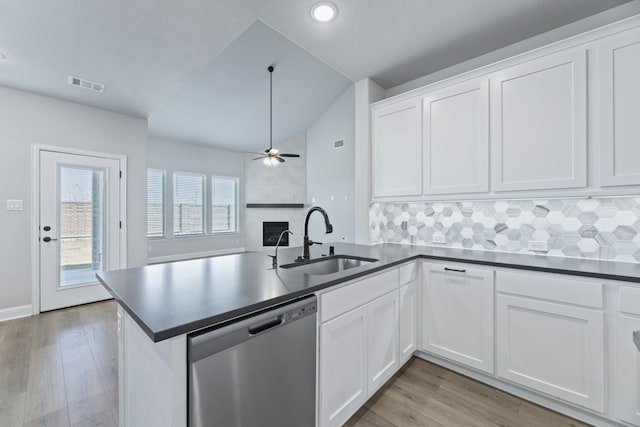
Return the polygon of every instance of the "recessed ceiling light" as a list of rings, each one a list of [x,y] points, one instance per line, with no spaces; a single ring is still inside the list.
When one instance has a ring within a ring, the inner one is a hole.
[[[314,5],[311,9],[311,16],[316,22],[323,23],[327,23],[333,21],[336,17],[338,12],[336,5],[330,2],[321,2]]]

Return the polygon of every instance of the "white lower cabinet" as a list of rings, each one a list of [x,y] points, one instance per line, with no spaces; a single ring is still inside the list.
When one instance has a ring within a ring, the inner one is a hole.
[[[451,265],[423,263],[423,286],[422,323],[423,337],[422,346],[424,350],[488,373],[494,373],[494,283],[492,270],[475,269],[462,265]]]
[[[634,334],[640,335],[640,317],[636,317],[620,314],[618,318],[618,340],[617,344],[618,360],[618,369],[617,376],[618,392],[617,407],[619,418],[623,421],[640,426],[640,350],[634,342]]]
[[[372,394],[394,374],[398,366],[398,291],[396,290],[372,302],[367,305],[367,313],[368,345],[367,349],[368,357],[367,363],[368,371],[368,394]]]
[[[521,290],[524,295],[498,294],[496,300],[496,327],[497,373],[499,377],[598,412],[604,413],[604,313],[599,309],[541,300],[553,289],[555,294],[566,300],[567,293],[563,287],[565,283],[570,287],[580,282],[546,276],[537,276],[537,280],[531,281],[536,275],[506,273],[504,277],[507,283],[503,282],[499,273],[496,287],[512,291]],[[599,288],[602,293],[601,285],[584,282],[584,296]],[[588,303],[589,298],[577,295],[575,304]],[[515,284],[507,282],[514,279]]]
[[[399,334],[399,307],[398,270],[394,269],[325,293],[320,296],[319,389],[319,425],[323,427],[330,426],[340,426],[352,416],[368,398],[394,374],[399,366],[398,338]]]
[[[415,282],[411,282],[401,287],[399,291],[399,334],[398,338],[399,342],[399,364],[401,365],[410,358],[417,348],[417,316],[418,312],[417,301],[417,286]]]
[[[362,306],[330,321],[320,326],[320,395],[321,399],[320,408],[320,426],[339,426],[364,403],[367,397],[367,330],[366,326],[367,306]]]
[[[620,308],[617,318],[617,341],[616,345],[617,359],[616,383],[617,387],[616,402],[619,419],[628,423],[640,426],[640,287],[621,286],[619,290],[620,298]]]

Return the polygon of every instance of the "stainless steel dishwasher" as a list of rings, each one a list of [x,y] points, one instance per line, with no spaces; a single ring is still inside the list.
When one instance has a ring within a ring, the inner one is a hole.
[[[206,330],[189,336],[188,343],[189,375],[189,427],[248,427],[259,426],[298,427],[315,426],[316,390],[316,323],[317,301],[315,295],[243,318],[215,329]]]

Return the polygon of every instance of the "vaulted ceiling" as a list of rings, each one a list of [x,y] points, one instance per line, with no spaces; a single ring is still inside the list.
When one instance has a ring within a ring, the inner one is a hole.
[[[629,0],[333,0],[339,9],[338,18],[330,24],[316,24],[308,14],[316,0],[190,0],[182,3],[170,0],[68,0],[64,1],[0,0],[0,54],[0,84],[137,116],[150,117],[150,132],[176,139],[240,150],[256,150],[263,146],[268,136],[268,65],[274,64],[274,135],[280,139],[305,129],[354,81],[369,76],[385,89],[619,5]],[[67,85],[69,74],[105,84],[104,93],[97,93]]]

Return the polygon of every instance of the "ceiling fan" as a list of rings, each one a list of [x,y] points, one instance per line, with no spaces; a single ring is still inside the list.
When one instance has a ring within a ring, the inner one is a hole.
[[[272,83],[274,67],[269,65],[268,70],[270,74],[270,147],[264,151],[264,154],[260,153],[255,153],[262,155],[251,160],[258,160],[262,159],[264,164],[269,166],[276,165],[286,161],[283,157],[294,158],[300,157],[300,154],[280,153],[278,149],[273,148],[272,140],[273,138],[273,94]]]

